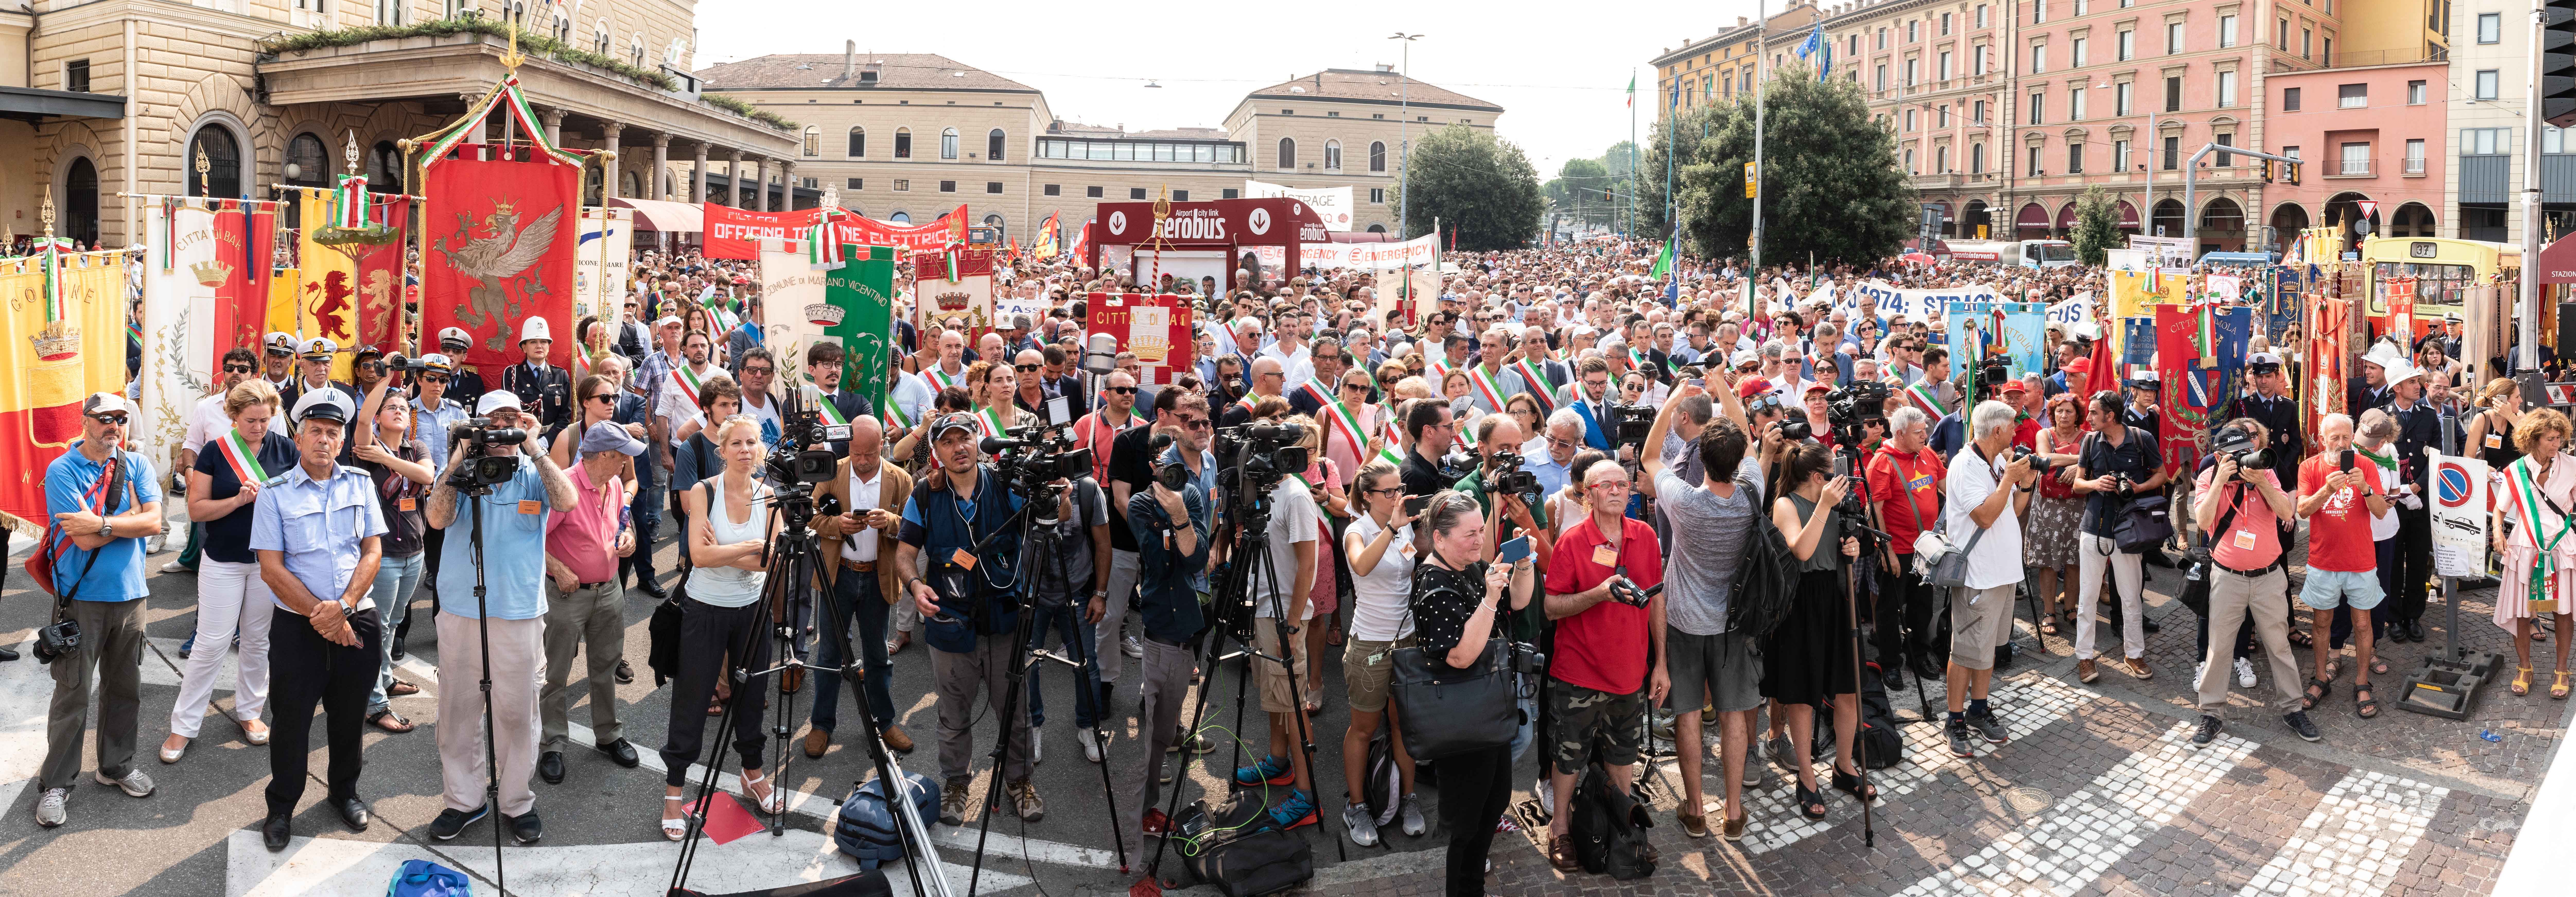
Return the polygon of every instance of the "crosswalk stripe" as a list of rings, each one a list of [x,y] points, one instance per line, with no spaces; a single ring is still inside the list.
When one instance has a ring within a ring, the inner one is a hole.
[[[2110,768],[2044,815],[2028,820],[1984,849],[1900,892],[1905,897],[1936,895],[1994,895],[2036,892],[2070,895],[2084,889],[2241,762],[2256,745],[2225,734],[2203,749],[2189,746],[2192,724],[2178,722],[2152,743]]]
[[[414,841],[373,842],[344,837],[294,837],[285,851],[268,852],[256,830],[233,831],[228,837],[225,897],[379,897],[405,859],[426,859],[479,876],[478,889],[491,881],[493,853],[488,838],[479,843],[455,842],[425,849]],[[505,851],[510,890],[513,894],[579,894],[588,897],[661,897],[667,886],[679,846],[655,837],[648,841],[624,844],[512,846]],[[858,862],[839,852],[828,835],[790,828],[781,838],[759,833],[722,845],[702,841],[687,884],[699,893],[721,893],[813,882],[861,872]],[[1030,877],[987,868],[981,885],[990,894],[1031,884]],[[910,877],[900,861],[880,866],[894,895],[912,895]],[[964,895],[970,870],[953,864],[948,868],[952,893]]]
[[[2281,849],[2239,892],[2240,897],[2274,894],[2333,895],[2337,897],[2377,897],[2387,889],[2402,862],[2425,833],[2431,819],[2449,794],[2449,789],[2379,772],[2352,770],[2329,791]]]

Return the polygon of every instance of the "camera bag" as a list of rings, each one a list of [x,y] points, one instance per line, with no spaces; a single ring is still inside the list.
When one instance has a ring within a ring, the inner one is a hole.
[[[882,778],[873,778],[856,788],[840,807],[835,819],[833,839],[838,849],[860,861],[863,870],[874,870],[880,863],[904,857],[905,850],[892,808],[888,803]],[[927,776],[919,773],[906,773],[904,790],[911,800],[916,817],[927,823],[937,819],[940,790]]]
[[[1284,892],[1310,880],[1314,873],[1312,847],[1303,836],[1276,829],[1265,829],[1222,839],[1213,845],[1205,845],[1195,854],[1184,850],[1183,865],[1201,880],[1215,885],[1226,897],[1257,897]]]
[[[1860,686],[1860,731],[1856,733],[1855,742],[1862,765],[1869,769],[1884,769],[1892,767],[1902,761],[1905,751],[1903,740],[1897,733],[1897,726],[1891,702],[1878,663],[1864,663]]]
[[[1588,765],[1578,784],[1572,801],[1570,829],[1579,863],[1586,872],[1608,875],[1616,880],[1633,880],[1654,874],[1659,857],[1649,843],[1647,832],[1654,824],[1646,806],[1631,793],[1613,787],[1603,766],[1597,761]]]
[[[1728,632],[1743,632],[1757,642],[1772,633],[1789,615],[1797,592],[1798,562],[1784,536],[1767,514],[1756,512],[1747,531],[1744,546],[1731,589],[1727,619]],[[1737,489],[1747,489],[1750,483],[1738,477]]]
[[[2159,549],[2173,534],[2169,511],[2169,501],[2164,495],[2143,495],[2130,500],[2113,527],[2113,539],[2121,553],[2138,554]]]
[[[1979,528],[1969,539],[1965,545],[1944,555],[1934,568],[1930,581],[1933,586],[1945,588],[1965,588],[1968,562],[1976,545],[1989,528]],[[1984,457],[1982,451],[1971,445],[1966,451],[1975,453],[1992,475],[1991,460]],[[1996,489],[2008,488],[1998,475],[1995,484]],[[2010,514],[2010,508],[2008,504],[2005,511]]]

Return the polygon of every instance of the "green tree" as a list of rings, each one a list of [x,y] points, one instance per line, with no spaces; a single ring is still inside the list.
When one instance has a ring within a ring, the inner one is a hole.
[[[2071,243],[2083,264],[2097,266],[2106,263],[2108,249],[2117,247],[2123,240],[2119,230],[2120,218],[2116,200],[2099,185],[2090,187],[2077,201],[2076,222]]]
[[[1444,231],[1456,229],[1456,247],[1472,252],[1523,247],[1537,234],[1544,205],[1534,168],[1517,145],[1464,125],[1452,125],[1418,140],[1407,163],[1411,173],[1407,239],[1429,233],[1435,218]],[[1390,203],[1408,203],[1401,187]]]
[[[1611,175],[1620,178],[1626,178],[1634,167],[1637,148],[1633,141],[1623,140],[1610,146],[1600,160]]]
[[[1843,78],[1819,81],[1798,65],[1783,69],[1768,88],[1761,184],[1766,258],[1774,262],[1814,254],[1818,259],[1873,260],[1894,254],[1908,237],[1916,214],[1918,193],[1898,167],[1893,133],[1872,119],[1857,83]],[[1734,257],[1748,254],[1753,200],[1745,196],[1745,167],[1753,158],[1755,119],[1749,104],[1740,103],[1733,113],[1721,115],[1679,173],[1681,218],[1689,240],[1704,257]]]
[[[1677,187],[1680,166],[1690,164],[1703,139],[1719,134],[1724,117],[1740,112],[1737,105],[1707,104],[1669,117],[1655,125],[1644,155],[1644,166],[1636,183],[1639,202],[1637,224],[1640,235],[1658,239],[1667,232],[1668,175]],[[1668,173],[1668,158],[1676,162]]]
[[[1606,202],[1610,176],[1607,169],[1598,159],[1570,159],[1561,166],[1557,176],[1543,185],[1542,192],[1555,211],[1568,220],[1581,225],[1603,220],[1609,210]]]

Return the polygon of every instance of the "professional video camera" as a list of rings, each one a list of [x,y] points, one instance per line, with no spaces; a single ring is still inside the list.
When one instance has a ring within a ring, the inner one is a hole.
[[[1149,442],[1149,450],[1154,459],[1153,464],[1155,480],[1165,488],[1177,492],[1183,490],[1194,478],[1186,463],[1179,460],[1164,461],[1163,456],[1175,443],[1174,437],[1168,433],[1154,434]]]
[[[1973,369],[1972,395],[1982,397],[1990,390],[2012,379],[2007,372],[2007,365],[2003,359],[1997,358],[1984,362]]]
[[[824,444],[848,442],[851,438],[851,427],[845,424],[829,425],[822,423],[819,408],[797,406],[802,403],[791,397],[778,446],[768,455],[767,465],[770,478],[782,491],[806,491],[796,487],[827,481],[836,474],[838,459]]]
[[[1651,433],[1657,410],[1651,406],[1641,405],[1613,404],[1611,408],[1615,424],[1615,441],[1623,445],[1640,448]]]
[[[397,373],[406,373],[417,374],[429,370],[429,365],[421,359],[408,357],[401,354],[393,354],[384,359],[383,363],[387,371]]]
[[[1304,428],[1295,424],[1243,424],[1217,431],[1217,454],[1221,467],[1219,485],[1237,509],[1266,508],[1266,497],[1286,475],[1303,471],[1311,464],[1308,449],[1298,444],[1304,437]]]
[[[2222,427],[2210,436],[2210,449],[2215,455],[2233,458],[2241,469],[2270,468],[2271,460],[2267,451],[2257,444],[2253,435],[2238,427]]]
[[[470,494],[485,494],[493,487],[507,482],[516,475],[521,460],[516,454],[500,455],[490,454],[492,446],[518,446],[526,441],[529,432],[521,428],[494,426],[489,417],[476,417],[460,422],[450,433],[451,442],[465,447],[463,457],[450,473],[448,481],[450,486]]]
[[[1861,442],[1861,430],[1866,423],[1885,420],[1884,407],[1890,393],[1886,384],[1874,382],[1852,382],[1830,392],[1826,396],[1828,420],[1838,442],[1856,445]]]
[[[1047,501],[1056,498],[1054,481],[1075,479],[1090,474],[1093,468],[1093,452],[1089,449],[1072,450],[1075,441],[1067,427],[1060,425],[1035,425],[1011,432],[1012,438],[985,437],[979,444],[980,450],[995,456],[1000,478],[1025,501]],[[1052,513],[1041,513],[1042,521],[1054,519]]]
[[[1517,453],[1497,452],[1488,461],[1490,468],[1496,471],[1485,484],[1487,493],[1500,495],[1507,494],[1520,496],[1526,506],[1536,507],[1540,499],[1540,486],[1536,474],[1524,469],[1525,457]]]

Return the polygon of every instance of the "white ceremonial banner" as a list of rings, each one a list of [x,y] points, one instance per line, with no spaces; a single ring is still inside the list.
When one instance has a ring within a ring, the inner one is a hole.
[[[596,315],[605,318],[613,318],[629,290],[633,232],[633,209],[584,207],[581,214],[581,227],[577,241],[574,319]]]
[[[1427,265],[1436,260],[1438,249],[1436,234],[1427,235],[1399,243],[1325,243],[1303,244],[1300,254],[1306,265],[1323,270],[1350,268],[1381,270]]]
[[[1270,198],[1283,197],[1303,201],[1313,209],[1323,221],[1327,231],[1346,232],[1352,229],[1353,213],[1353,188],[1348,186],[1319,189],[1299,189],[1247,179],[1243,198]]]
[[[2072,323],[2082,321],[2090,321],[2095,317],[2093,295],[2089,290],[2077,294],[2067,299],[2050,305],[2046,314],[2046,320],[2050,323]]]
[[[839,323],[843,310],[828,304],[824,283],[835,272],[813,269],[804,241],[761,239],[758,250],[762,291],[762,320],[753,323],[763,327],[764,345],[782,359],[803,359],[807,348],[818,342],[838,340],[825,334],[827,328]]]
[[[2105,249],[2106,257],[2105,267],[2109,270],[2133,273],[2144,272],[2151,269],[2151,261],[2148,253],[2142,249]]]
[[[2437,576],[2478,577],[2487,575],[2490,541],[2487,531],[2490,509],[2488,490],[2490,484],[2489,467],[2481,459],[2440,455],[2427,450],[2434,467],[2431,509],[2433,558]]]
[[[133,428],[134,449],[166,472],[175,462],[175,449],[183,447],[189,411],[222,381],[218,366],[225,336],[216,332],[215,309],[217,286],[237,271],[216,261],[218,245],[214,211],[183,201],[152,229],[155,244],[140,263],[144,266],[144,361],[139,377],[142,426]],[[160,243],[166,240],[169,251],[166,256]]]
[[[2170,269],[2189,269],[2193,263],[2195,248],[2195,239],[2182,237],[2150,237],[2133,235],[2128,238],[2129,248],[2146,251],[2148,264]]]
[[[1901,288],[1882,280],[1871,279],[1854,288],[1854,292],[1863,297],[1875,308],[1877,317],[1884,321],[1898,314],[1906,315],[1911,320],[1921,320],[1930,315],[1945,315],[1949,305],[1954,302],[1989,303],[2002,301],[2001,296],[1991,285],[1933,290]]]

